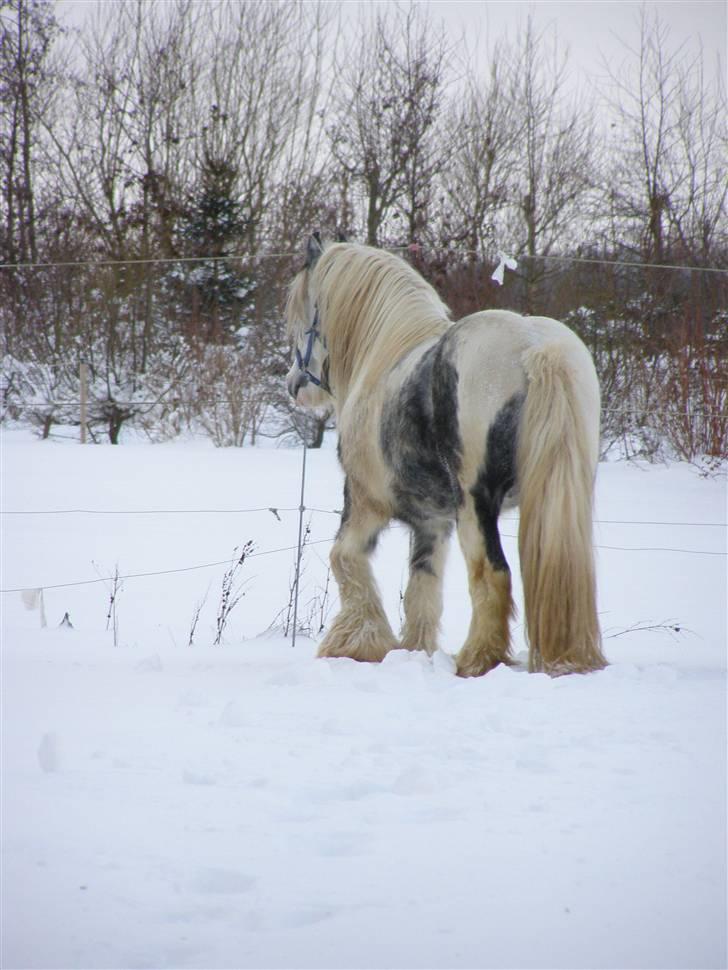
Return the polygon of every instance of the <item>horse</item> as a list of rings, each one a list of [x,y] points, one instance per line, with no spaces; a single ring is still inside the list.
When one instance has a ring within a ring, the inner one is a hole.
[[[320,645],[317,655],[378,662],[391,650],[437,651],[446,549],[454,524],[466,562],[472,610],[468,635],[456,658],[456,671],[462,677],[481,676],[499,664],[514,664],[509,626],[514,613],[510,570],[501,543],[497,520],[502,509],[520,506],[518,545],[525,604],[525,625],[529,647],[528,669],[555,675],[598,670],[605,666],[596,606],[596,585],[592,535],[592,508],[599,439],[600,393],[593,361],[582,341],[558,320],[487,309],[454,322],[434,289],[403,258],[377,248],[349,242],[323,243],[316,233],[307,242],[305,264],[290,284],[285,313],[295,356],[285,382],[295,403],[305,408],[334,407],[338,432],[338,455],[345,475],[343,512],[329,560],[340,592],[341,607]],[[410,527],[409,579],[404,597],[404,625],[398,642],[388,622],[369,561],[380,533],[394,519]]]

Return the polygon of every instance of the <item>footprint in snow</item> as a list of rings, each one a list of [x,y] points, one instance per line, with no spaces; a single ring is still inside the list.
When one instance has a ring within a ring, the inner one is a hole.
[[[392,790],[396,795],[408,796],[426,794],[437,791],[439,787],[428,773],[420,767],[415,765],[402,770],[392,785]]]
[[[37,753],[38,761],[41,768],[44,773],[53,773],[58,771],[60,767],[60,752],[58,738],[54,732],[49,732],[44,734],[40,742]]]
[[[181,695],[179,702],[180,707],[193,708],[201,708],[210,706],[211,702],[209,698],[204,692],[194,688],[190,688]]]
[[[320,842],[318,848],[319,854],[326,857],[347,857],[361,854],[363,851],[361,833],[347,832],[333,832],[326,835]]]
[[[192,891],[208,894],[242,894],[251,891],[255,884],[254,878],[236,870],[220,868],[206,868],[198,871],[192,879]]]
[[[284,669],[273,674],[266,679],[266,684],[270,686],[279,687],[298,686],[302,684],[303,680],[302,674],[298,671],[288,669]]]
[[[335,907],[323,905],[318,906],[314,905],[292,911],[281,918],[281,925],[285,928],[292,929],[296,929],[319,923],[332,918],[335,914]]]
[[[241,704],[230,700],[223,710],[220,716],[220,723],[226,727],[239,727],[246,726],[250,720],[250,709]]]
[[[187,769],[183,771],[183,782],[186,784],[200,786],[213,786],[217,784],[217,779],[214,774],[206,771],[198,771]]]

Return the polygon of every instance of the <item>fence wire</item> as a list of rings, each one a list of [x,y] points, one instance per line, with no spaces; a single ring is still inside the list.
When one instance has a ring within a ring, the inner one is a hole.
[[[300,252],[285,251],[254,254],[229,254],[225,256],[161,257],[125,259],[0,263],[1,270],[32,270],[66,268],[94,268],[131,265],[196,263],[235,260],[246,262],[257,262],[267,259],[299,258]],[[247,509],[140,509],[126,510],[82,509],[4,510],[2,515],[163,515],[252,514],[269,512],[280,520],[280,513],[300,513],[302,508],[287,508],[271,506]],[[521,253],[516,258],[575,264],[598,264],[608,266],[728,275],[727,268],[644,262],[633,260],[559,255],[537,256]],[[48,590],[68,588],[121,580],[155,577],[230,565],[231,559],[171,569],[141,572],[52,585],[32,584],[20,587],[0,589],[0,593],[18,593],[30,588]],[[680,410],[646,409],[635,407],[602,407],[602,413],[670,418],[728,418],[728,412],[715,410],[695,410],[688,408]],[[634,526],[727,528],[725,522],[679,522],[636,520],[594,519],[595,524]],[[659,552],[726,557],[727,552],[666,547],[630,547],[596,544],[594,548],[625,552]],[[81,409],[81,401],[47,401],[12,406],[17,411],[36,411],[42,409]],[[150,401],[109,402],[120,408],[154,407],[164,402],[160,399]],[[298,545],[250,553],[247,559],[298,550]],[[423,255],[422,247],[387,247],[391,251]],[[305,508],[306,512],[322,514],[341,515],[340,510]],[[483,257],[483,253],[465,249],[450,255]],[[232,404],[238,402],[229,398],[215,398],[210,404]],[[307,540],[306,546],[330,543],[334,539]],[[518,538],[513,535],[502,533],[504,538]],[[505,517],[504,521],[517,521]]]
[[[696,418],[728,418],[728,412],[715,410],[696,410],[689,408],[677,410],[650,409],[635,407],[611,407],[603,406],[601,410],[603,414],[629,414],[644,417],[649,416],[685,419]],[[35,411],[41,409],[65,408],[80,410],[81,402],[70,401],[56,402],[51,401],[28,404],[18,404],[6,405],[8,410],[21,411]],[[118,409],[148,407],[170,404],[162,399],[152,401],[121,401],[101,399],[94,400],[90,399],[85,406],[112,405]],[[231,405],[240,403],[238,399],[216,398],[204,400],[206,405]],[[173,402],[177,404],[183,404],[187,402]]]
[[[103,577],[99,577],[95,579],[48,585],[36,584],[28,584],[20,587],[0,589],[0,593],[13,593],[22,592],[29,589],[41,589],[45,591],[50,590],[75,587],[132,579],[163,576],[224,566],[229,566],[235,562],[235,556],[224,560],[165,570],[150,571]],[[255,552],[245,555],[246,560],[259,557],[297,550],[297,545]],[[333,541],[332,539],[321,539],[317,540],[307,540],[306,546],[327,543]]]
[[[133,265],[159,265],[235,261],[253,263],[271,259],[301,259],[301,252],[297,251],[246,253],[217,255],[131,258],[120,259],[14,262],[0,263],[0,269],[11,270],[30,270],[64,268],[96,268]],[[646,262],[633,259],[607,259],[596,257],[551,254],[547,255],[532,254],[515,250],[514,259],[621,267],[728,275],[728,268],[722,267]],[[408,253],[421,257],[426,256],[477,257],[487,262],[483,251],[468,249],[446,250],[428,249],[419,245],[381,247],[389,252]]]
[[[214,514],[218,515],[251,514],[269,512],[278,517],[279,513],[299,513],[300,507],[282,507],[271,506],[258,508],[204,509],[118,509],[114,510],[104,509],[34,509],[26,510],[20,509],[0,510],[0,515],[183,515]],[[671,527],[705,527],[728,528],[728,522],[697,522],[679,521],[595,519],[591,520],[596,524],[656,526]],[[304,512],[340,516],[342,509],[327,509],[304,507]],[[500,521],[515,522],[519,520],[511,516],[502,516]]]
[[[100,583],[170,575],[230,565],[235,557],[222,560],[163,570],[145,571],[58,584],[27,584],[23,586],[0,589],[1,594],[18,593],[30,589],[52,590],[92,585]],[[299,508],[277,508],[272,507],[240,510],[31,510],[11,510],[1,512],[6,515],[83,514],[144,514],[175,514],[206,513],[221,514],[275,512],[301,512]],[[626,547],[596,543],[594,548],[624,552],[664,552],[691,555],[703,555],[726,558],[728,553],[723,551],[700,550],[671,547]],[[604,520],[594,519],[595,524],[640,525],[671,527],[705,527],[726,528],[726,522],[708,523],[626,520]],[[245,557],[249,559],[283,553],[297,552],[299,546],[295,545],[254,552]],[[334,542],[333,538],[307,539],[305,547]],[[337,510],[315,509],[304,507],[303,512],[337,515],[341,513]],[[502,538],[517,539],[515,534],[501,533]],[[508,518],[504,521],[516,522],[515,518]]]

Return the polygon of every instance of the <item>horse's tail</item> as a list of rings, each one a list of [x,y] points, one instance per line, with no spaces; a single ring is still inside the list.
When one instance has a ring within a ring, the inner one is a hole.
[[[524,591],[526,627],[529,643],[529,669],[555,673],[596,670],[605,666],[596,606],[596,581],[592,537],[592,513],[594,478],[598,453],[599,390],[593,364],[582,346],[575,350],[570,341],[557,340],[530,349],[523,360],[529,382],[519,432],[517,459],[520,499],[519,551]]]

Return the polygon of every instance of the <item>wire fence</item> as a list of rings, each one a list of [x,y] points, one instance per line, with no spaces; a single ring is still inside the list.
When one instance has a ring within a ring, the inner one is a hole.
[[[617,414],[672,418],[676,419],[705,418],[728,418],[728,411],[685,408],[668,410],[663,409],[632,407],[609,407],[603,406],[601,410],[603,414]],[[13,403],[12,407],[13,411],[35,411],[41,409],[58,409],[65,408],[80,410],[81,401],[46,401],[37,403],[17,404]],[[101,399],[97,404],[112,404],[119,409],[146,407],[151,407],[165,403],[169,404],[167,400],[141,401],[122,401]],[[239,404],[239,400],[228,398],[205,398],[205,405],[230,405]]]
[[[269,512],[278,518],[281,513],[300,513],[300,507],[282,507],[270,506],[253,508],[203,509],[196,508],[188,509],[82,509],[18,509],[0,510],[0,515],[68,515],[72,514],[99,515],[181,515],[214,514],[218,515],[251,514]],[[599,524],[680,527],[705,527],[728,528],[728,522],[697,522],[691,521],[595,519],[592,522]],[[338,516],[342,514],[342,509],[323,509],[304,506],[304,512]],[[513,516],[502,516],[501,521],[519,521]]]
[[[216,443],[231,444],[230,435],[242,433],[267,434],[261,429],[236,432],[229,426],[240,420],[235,411],[241,407],[241,398],[223,395],[199,398],[199,388],[175,384],[153,399],[118,400],[104,392],[94,393],[86,386],[86,400],[40,400],[36,398],[55,393],[52,386],[36,387],[30,395],[17,393],[0,407],[0,421],[29,421],[42,426],[44,436],[51,434],[51,425],[79,427],[83,438],[89,426],[103,425],[110,436],[115,433],[108,410],[131,423],[150,420],[150,414],[166,421],[171,415],[187,421],[202,421],[207,433],[221,438]],[[721,455],[725,449],[727,411],[725,407],[725,383],[711,358],[709,378],[711,393],[689,393],[696,398],[694,405],[682,400],[692,375],[683,369],[671,376],[681,384],[678,396],[663,395],[661,402],[642,407],[629,404],[602,407],[606,436],[616,440],[635,435],[648,451],[655,450],[654,435],[661,435],[681,457],[693,458],[701,448],[706,455]],[[214,263],[233,260],[254,265],[270,260],[297,260],[302,253],[289,249],[253,253],[232,253],[223,255],[169,256],[0,263],[0,270],[38,272],[42,270],[123,266]],[[563,264],[602,265],[606,267],[717,275],[728,278],[728,267],[647,261],[630,256],[615,258],[574,254],[530,254],[515,250],[517,261]],[[439,249],[415,244],[383,247],[391,252],[408,253],[417,259],[475,257],[485,265],[492,260],[510,266],[510,258],[493,238],[487,251],[468,248]],[[216,408],[230,408],[232,417],[214,415],[212,432],[202,412]],[[79,393],[72,381],[66,392]],[[84,397],[84,381],[81,377],[80,395]]]
[[[214,514],[220,515],[272,513],[280,520],[280,513],[305,513],[340,516],[341,510],[304,507],[298,508],[269,506],[244,509],[132,509],[128,510],[88,509],[3,510],[0,514],[8,516],[39,515],[200,515]],[[64,583],[44,584],[38,583],[0,589],[1,594],[20,593],[28,589],[52,590],[92,585],[100,583],[171,575],[230,565],[231,558],[162,570],[152,570]],[[654,553],[658,552],[727,558],[728,552],[724,551],[689,549],[676,547],[654,546],[627,547],[595,542],[595,548],[628,553]],[[690,522],[680,521],[593,519],[594,523],[608,525],[695,528],[728,528],[727,522]],[[249,553],[245,559],[298,551],[299,546],[293,545]],[[334,542],[333,537],[307,540],[306,547]],[[503,538],[516,539],[517,535],[501,532]],[[501,521],[516,522],[517,518],[508,516]]]
[[[56,261],[14,262],[0,263],[0,270],[30,270],[64,268],[95,268],[131,265],[162,265],[229,261],[258,262],[270,259],[300,259],[301,252],[288,250],[280,252],[234,253],[223,255],[178,256],[111,259],[87,259]],[[515,250],[515,259],[526,260],[621,267],[728,275],[728,268],[722,267],[650,262],[634,259],[617,259],[559,254],[532,254]],[[404,252],[429,257],[443,255],[442,251],[415,245],[381,247],[390,252]],[[483,251],[468,249],[449,249],[443,252],[448,256],[470,257],[475,256],[484,259]]]
[[[265,506],[256,508],[210,509],[14,509],[1,511],[7,516],[78,515],[105,516],[134,515],[140,516],[273,514],[280,522],[282,514],[307,512],[312,514],[341,515],[339,509]],[[156,264],[178,264],[237,260],[256,262],[267,259],[299,258],[299,252],[284,251],[252,254],[229,254],[224,256],[156,257],[134,259],[76,260],[63,261],[0,263],[0,270],[30,270]],[[519,252],[518,260],[532,259],[569,264],[601,264],[606,266],[728,275],[728,268],[645,262],[629,259],[603,259],[595,257],[558,255],[534,256]],[[725,410],[686,407],[674,408],[605,407],[601,409],[604,415],[634,415],[672,419],[726,419],[728,414]],[[636,520],[595,519],[595,524],[615,526],[639,526],[669,528],[728,528],[726,522],[683,522]],[[645,552],[726,557],[726,551],[703,550],[661,546],[636,547],[596,544],[596,548],[631,553]],[[123,580],[164,576],[229,565],[230,558],[218,561],[168,569],[129,573],[115,578]],[[72,400],[52,401],[13,404],[13,408],[20,412],[69,409],[79,411],[89,402]],[[49,590],[83,586],[112,581],[115,577],[99,577],[95,579],[46,585],[38,584],[34,588]],[[161,403],[160,399],[150,400],[114,401],[115,406],[121,408],[153,407]],[[278,548],[249,553],[249,558],[300,551],[300,544]],[[205,401],[212,405],[229,405],[239,403],[231,398],[217,397]],[[424,251],[418,247],[388,247],[392,251],[423,255]],[[483,257],[483,253],[465,249],[448,255]],[[333,542],[332,538],[307,540],[307,546]],[[20,593],[29,586],[0,589],[0,593]],[[504,516],[502,522],[516,522],[514,518]],[[517,538],[504,532],[505,538]]]
[[[227,559],[164,570],[155,570],[101,577],[93,579],[54,584],[28,584],[18,587],[0,589],[0,593],[15,593],[22,592],[28,589],[41,589],[45,591],[59,589],[85,586],[108,582],[123,581],[131,579],[146,578],[177,574],[224,566],[229,567],[234,560],[229,557]],[[275,549],[246,553],[245,560],[286,552],[293,552],[297,550],[297,545],[292,545]],[[307,540],[306,546],[333,542],[332,539]]]

